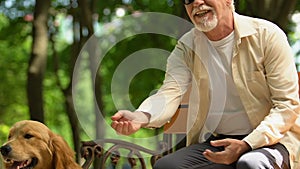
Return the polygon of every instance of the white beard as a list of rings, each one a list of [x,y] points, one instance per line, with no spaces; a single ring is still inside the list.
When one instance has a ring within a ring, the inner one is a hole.
[[[212,8],[213,16],[212,20],[209,20],[208,16],[202,17],[201,20],[195,21],[194,22],[195,27],[200,31],[205,32],[211,31],[213,29],[217,26],[218,22],[217,16],[215,10],[213,9]]]

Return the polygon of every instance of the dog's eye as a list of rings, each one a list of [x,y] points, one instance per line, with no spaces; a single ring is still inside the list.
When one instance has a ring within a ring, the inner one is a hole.
[[[33,135],[29,134],[25,134],[24,137],[25,139],[29,139],[33,137]]]

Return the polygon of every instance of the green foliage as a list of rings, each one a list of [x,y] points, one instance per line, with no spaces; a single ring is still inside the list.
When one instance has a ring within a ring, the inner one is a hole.
[[[111,89],[112,79],[116,69],[121,63],[122,61],[135,52],[138,51],[149,48],[156,48],[171,51],[174,46],[173,39],[162,35],[145,34],[139,35],[126,39],[122,41],[113,47],[105,56],[99,68],[100,73],[101,73],[103,78],[102,87],[104,98],[104,105],[110,105],[114,102],[111,97]],[[149,69],[138,73],[130,83],[130,88],[129,92],[131,100],[135,108],[154,90],[158,88],[162,82],[164,77],[164,71],[153,70]],[[110,106],[106,106],[105,110],[110,117],[114,112],[115,114],[116,109]],[[153,59],[154,64],[166,64],[164,63],[155,63],[155,59]],[[121,88],[125,84],[120,84],[119,88]],[[122,79],[124,80],[119,81],[126,81],[126,79]]]
[[[27,23],[18,22],[11,22],[5,15],[0,15],[0,46],[1,56],[0,65],[1,69],[0,78],[1,79],[0,88],[0,143],[2,143],[6,140],[8,132],[9,127],[17,121],[24,119],[28,119],[28,110],[26,100],[26,86],[25,88],[26,80],[27,57],[30,50],[29,45],[31,41],[30,37],[25,36],[29,31]]]
[[[4,28],[9,26],[9,20],[5,15],[1,14],[0,14],[0,30],[4,29]]]
[[[10,126],[4,124],[0,124],[0,145],[2,145],[7,139],[9,132],[9,130]]]
[[[99,16],[100,22],[107,22],[111,21],[114,17],[115,15],[116,9],[120,7],[125,8],[127,13],[125,14],[129,14],[136,13],[137,11],[148,12],[158,12],[167,13],[183,17],[185,14],[183,9],[184,7],[181,1],[175,0],[164,0],[156,1],[154,4],[152,1],[148,0],[118,0],[114,1],[97,1],[97,8],[99,12]]]

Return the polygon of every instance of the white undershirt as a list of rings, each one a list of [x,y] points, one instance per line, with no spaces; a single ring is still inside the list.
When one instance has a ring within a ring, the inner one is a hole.
[[[215,65],[216,69],[220,69],[225,72],[226,84],[227,94],[225,103],[224,112],[212,111],[209,115],[206,123],[208,128],[215,128],[215,132],[219,134],[234,135],[240,135],[249,134],[253,129],[251,125],[248,117],[243,106],[236,87],[234,81],[233,81],[231,64],[232,62],[234,42],[234,30],[230,35],[219,41],[208,41],[212,44],[208,46],[213,46],[219,55],[220,59],[217,59],[217,62],[222,62]],[[217,125],[214,124],[216,120],[219,121]]]

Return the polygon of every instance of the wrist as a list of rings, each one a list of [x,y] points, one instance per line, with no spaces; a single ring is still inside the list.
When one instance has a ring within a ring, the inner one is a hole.
[[[140,113],[143,120],[142,119],[143,123],[141,124],[142,126],[143,127],[144,127],[148,125],[150,121],[151,115],[151,114],[146,112],[138,111],[138,113]]]
[[[242,140],[243,143],[242,146],[243,144],[242,149],[243,152],[247,152],[251,150],[251,147],[246,141]]]

